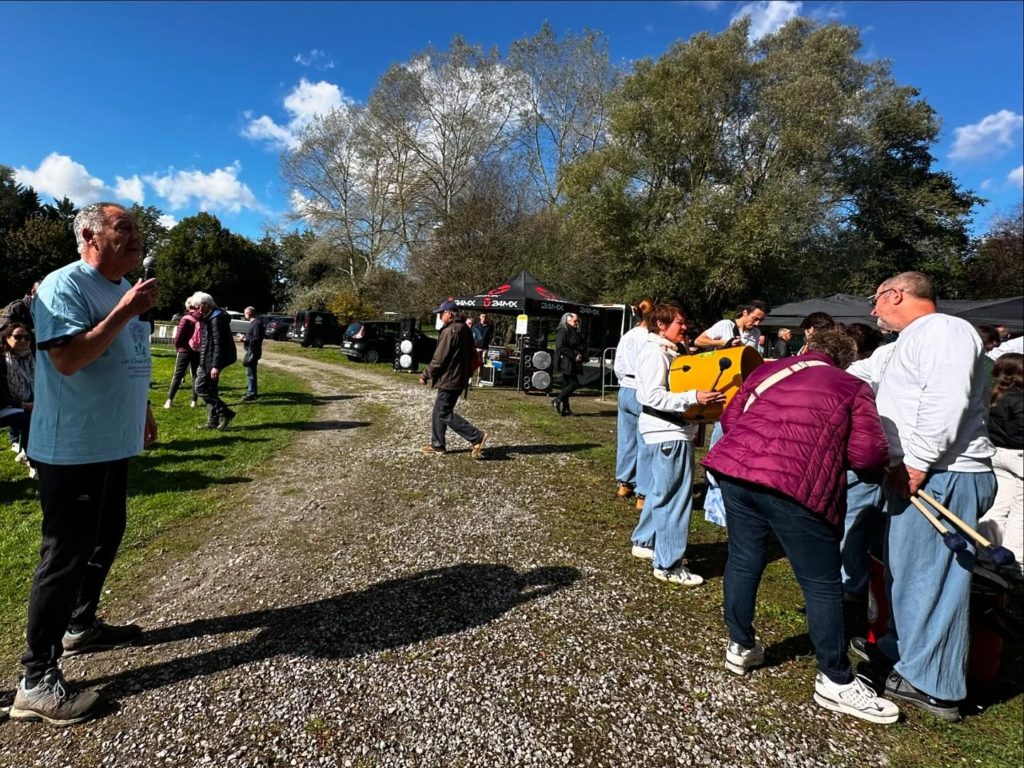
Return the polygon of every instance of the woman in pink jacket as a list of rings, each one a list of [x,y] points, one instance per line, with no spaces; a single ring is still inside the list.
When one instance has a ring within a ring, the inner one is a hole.
[[[842,370],[853,360],[856,350],[851,338],[839,331],[821,331],[808,342],[808,353],[763,365],[751,375],[721,417],[724,437],[713,447],[703,463],[718,479],[724,499],[729,540],[724,579],[724,617],[731,638],[726,650],[726,668],[741,675],[764,662],[764,648],[756,638],[753,623],[757,589],[766,564],[766,541],[773,532],[787,554],[804,596],[808,627],[818,665],[813,699],[822,707],[878,723],[894,723],[900,714],[895,704],[880,698],[852,672],[846,649],[842,607],[840,543],[845,512],[846,469],[882,472],[888,463],[887,444],[870,386]]]

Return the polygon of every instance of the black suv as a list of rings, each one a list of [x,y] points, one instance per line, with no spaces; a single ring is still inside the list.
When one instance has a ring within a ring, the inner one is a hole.
[[[261,317],[264,326],[266,338],[276,340],[284,340],[288,338],[288,332],[293,322],[293,318],[287,316],[275,314],[268,314]]]
[[[353,360],[370,363],[383,362],[392,362],[395,358],[395,349],[400,337],[401,323],[392,321],[365,321],[350,323],[345,330],[340,352]],[[429,362],[436,346],[436,340],[426,336],[417,329],[412,329],[412,337],[416,362],[421,363]]]
[[[307,310],[298,312],[295,318],[288,336],[300,342],[303,347],[322,347],[326,344],[341,345],[344,330],[333,313],[322,311]]]

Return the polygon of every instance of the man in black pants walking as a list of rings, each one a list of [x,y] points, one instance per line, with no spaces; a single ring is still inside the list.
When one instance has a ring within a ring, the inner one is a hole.
[[[431,443],[420,450],[427,455],[442,455],[446,453],[446,432],[449,427],[472,445],[471,456],[475,459],[480,459],[488,435],[454,412],[454,408],[460,394],[468,389],[475,352],[473,337],[471,331],[457,315],[454,302],[449,299],[441,304],[435,312],[439,314],[443,325],[433,358],[420,378],[420,383],[425,385],[432,381],[437,390],[432,416]]]

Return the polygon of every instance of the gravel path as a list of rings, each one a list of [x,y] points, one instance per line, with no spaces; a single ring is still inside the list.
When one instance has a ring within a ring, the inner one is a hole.
[[[754,765],[805,766],[885,764],[862,725],[811,705],[809,675],[799,675],[807,703],[781,708],[763,691],[794,674],[781,666],[762,671],[760,684],[735,678],[721,668],[722,628],[688,618],[686,602],[720,601],[720,583],[697,592],[662,587],[621,545],[609,562],[583,535],[566,535],[558,508],[575,489],[559,479],[586,469],[571,436],[551,444],[477,392],[459,410],[495,436],[485,461],[473,462],[464,448],[441,458],[422,456],[432,398],[398,377],[352,366],[336,366],[270,352],[262,363],[302,375],[320,398],[312,428],[298,432],[287,456],[245,486],[237,511],[210,523],[199,549],[156,570],[136,606],[111,604],[107,617],[139,621],[147,630],[144,646],[65,660],[66,676],[102,687],[113,704],[109,715],[67,730],[13,722],[0,723],[0,766],[597,766]]]

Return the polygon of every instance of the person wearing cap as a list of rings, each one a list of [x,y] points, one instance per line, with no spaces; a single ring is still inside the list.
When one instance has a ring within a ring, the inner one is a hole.
[[[438,390],[432,414],[431,442],[420,450],[425,454],[438,456],[446,453],[446,431],[450,428],[472,445],[471,456],[475,459],[481,458],[488,435],[453,411],[459,396],[468,389],[475,352],[474,340],[470,328],[459,319],[454,301],[449,298],[441,303],[435,311],[443,325],[433,357],[420,378],[420,383],[424,385],[430,384]]]

